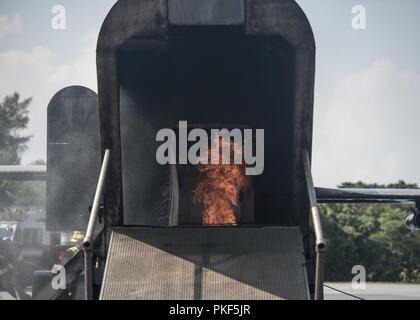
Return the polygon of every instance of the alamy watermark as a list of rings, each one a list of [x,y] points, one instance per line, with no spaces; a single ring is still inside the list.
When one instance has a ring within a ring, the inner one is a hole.
[[[355,275],[352,280],[352,288],[356,290],[365,290],[366,288],[366,270],[364,266],[360,265],[357,265],[352,268],[352,274],[354,274]]]
[[[250,129],[210,129],[210,138],[207,130],[200,128],[195,128],[188,132],[188,121],[179,121],[178,137],[174,130],[166,128],[159,131],[156,136],[156,142],[163,142],[158,148],[156,152],[156,159],[158,163],[162,165],[171,164],[190,164],[195,165],[202,164],[204,165],[209,164],[245,164],[245,175],[261,175],[264,170],[264,129],[258,129],[254,130]],[[232,157],[231,153],[232,142],[235,149]],[[193,142],[195,143],[188,148],[188,142]],[[217,151],[209,153],[209,149]],[[221,150],[221,158],[219,150]],[[211,155],[209,160],[209,154]]]
[[[60,5],[56,5],[52,7],[51,13],[53,16],[51,22],[51,27],[55,30],[65,30],[67,26],[66,21],[66,10],[64,6]]]
[[[60,265],[56,264],[58,265],[54,265],[51,271],[51,272],[56,275],[52,278],[51,284],[53,289],[56,290],[65,290],[66,288],[66,271],[64,267],[65,266]]]
[[[365,6],[361,5],[356,5],[352,7],[352,14],[354,15],[352,21],[352,28],[355,30],[366,30],[367,24],[367,11]]]

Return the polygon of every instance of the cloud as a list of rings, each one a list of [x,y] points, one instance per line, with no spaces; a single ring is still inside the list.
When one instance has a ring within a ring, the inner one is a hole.
[[[420,151],[418,147],[419,135],[418,119],[420,119],[420,74],[401,68],[391,60],[376,60],[367,68],[349,75],[336,83],[328,100],[325,118],[318,127],[321,131],[318,136],[324,138],[315,141],[314,148],[314,175],[319,185],[333,186],[344,181],[355,181],[360,180],[368,182],[388,183],[403,179],[410,182],[420,182]]]
[[[15,15],[11,17],[7,16],[0,16],[0,40],[10,35],[15,35],[23,32],[23,22],[22,18],[20,14],[15,14]]]
[[[96,91],[96,69],[95,54],[96,38],[97,34],[91,33],[82,39],[78,49],[73,59],[64,61],[60,55],[48,48],[41,46],[36,47],[29,51],[15,50],[0,52],[0,96],[1,98],[16,91],[20,93],[23,98],[29,97],[33,97],[33,101],[30,107],[30,122],[25,134],[29,134],[33,136],[28,145],[30,149],[24,154],[23,162],[28,163],[38,159],[46,159],[46,142],[47,108],[49,102],[53,95],[59,90],[67,86],[74,85],[82,85],[90,88]]]

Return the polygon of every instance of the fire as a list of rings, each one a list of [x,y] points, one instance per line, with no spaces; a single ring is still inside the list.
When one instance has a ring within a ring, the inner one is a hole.
[[[244,166],[239,164],[202,164],[197,167],[200,173],[200,181],[195,189],[193,198],[195,203],[202,203],[204,208],[203,221],[203,225],[236,225],[235,207],[239,206],[239,196],[240,192],[247,188],[248,182],[245,172]],[[242,157],[242,150],[234,143],[220,140],[220,144],[216,144],[216,149],[210,149],[208,155],[210,160],[213,152],[219,152],[220,155],[223,145],[230,144],[230,155],[232,160],[234,155],[240,152]]]

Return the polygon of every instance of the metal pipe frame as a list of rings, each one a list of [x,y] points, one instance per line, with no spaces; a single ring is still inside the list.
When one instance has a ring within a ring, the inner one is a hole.
[[[85,236],[83,240],[84,258],[85,286],[85,300],[93,300],[93,238],[95,226],[97,219],[100,203],[103,193],[104,186],[106,178],[107,172],[110,156],[110,151],[108,148],[105,152],[103,160],[100,174],[97,186],[93,203],[90,215],[87,230]]]
[[[323,280],[325,252],[325,244],[318,205],[318,203],[396,203],[400,204],[414,202],[418,209],[420,202],[420,189],[371,189],[349,188],[338,189],[324,188],[315,188],[313,182],[310,166],[309,154],[306,150],[303,155],[304,168],[313,221],[316,238],[316,268],[315,291],[315,300],[323,300]]]
[[[306,149],[303,154],[303,163],[308,195],[310,203],[311,210],[314,229],[316,240],[316,245],[315,249],[316,255],[315,296],[315,300],[323,300],[324,298],[323,286],[324,282],[324,272],[325,254],[326,246],[322,227],[321,218],[318,206],[316,194],[311,171],[310,159],[309,158],[309,154]]]
[[[319,203],[402,203],[413,202],[420,203],[420,189],[375,189],[345,188],[316,188],[316,194]]]
[[[11,165],[9,166],[0,166],[0,180],[15,181],[47,181],[47,165],[33,166],[27,166]]]

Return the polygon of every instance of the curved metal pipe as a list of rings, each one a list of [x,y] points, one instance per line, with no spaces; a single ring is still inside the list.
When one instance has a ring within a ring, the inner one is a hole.
[[[324,261],[326,245],[323,233],[321,218],[318,207],[317,198],[311,172],[310,165],[309,155],[306,149],[303,155],[303,163],[306,182],[308,195],[310,204],[313,223],[316,240],[316,245],[315,249],[316,253],[316,264],[315,287],[315,300],[323,300],[324,298],[323,292],[324,272]]]
[[[92,253],[93,245],[93,237],[95,225],[102,196],[109,162],[110,155],[110,151],[108,148],[105,152],[103,160],[100,174],[97,186],[93,203],[90,215],[87,230],[85,236],[83,240],[84,258],[85,286],[85,300],[92,300],[93,296],[93,289],[92,285],[93,277],[93,251]]]

